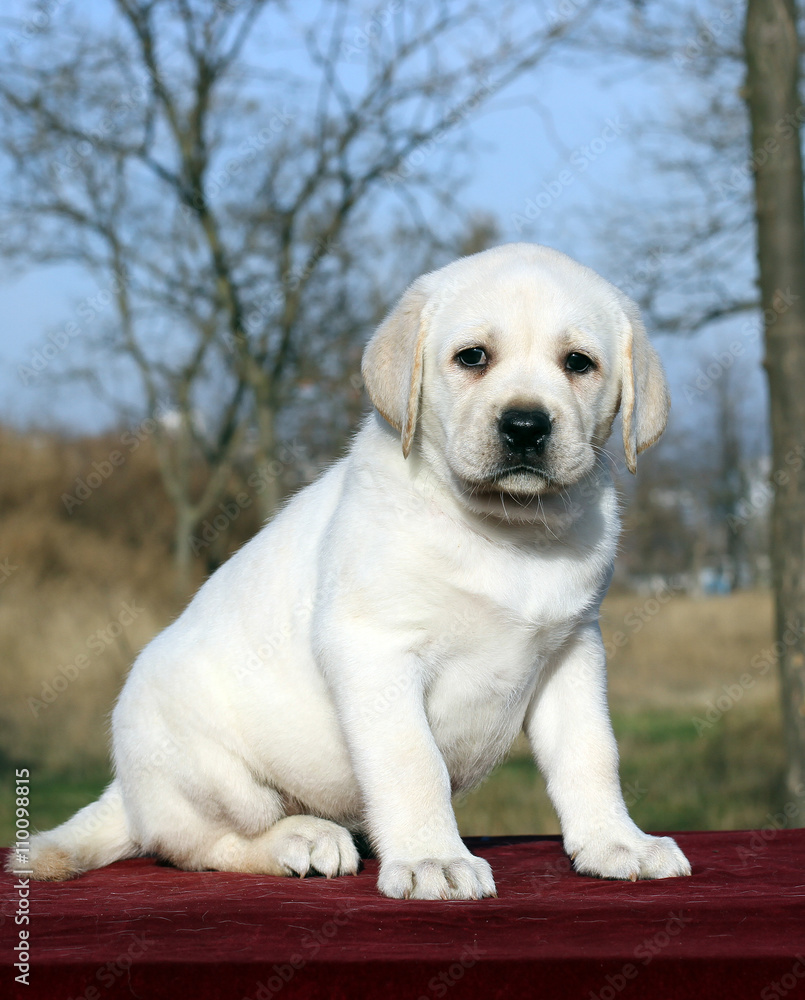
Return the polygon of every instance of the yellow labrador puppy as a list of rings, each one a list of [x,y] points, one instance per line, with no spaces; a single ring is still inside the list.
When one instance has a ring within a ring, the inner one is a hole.
[[[561,821],[565,847],[580,873],[623,880],[688,875],[690,865],[672,839],[647,836],[630,820],[619,786],[617,753],[606,702],[605,657],[598,625],[599,605],[609,583],[619,530],[618,503],[602,449],[620,407],[627,465],[664,430],[669,405],[665,377],[633,303],[595,273],[552,249],[520,242],[473,255],[414,281],[364,351],[363,375],[374,406],[345,457],[296,497],[203,586],[181,617],[148,645],[135,663],[112,717],[116,778],[100,799],[55,830],[33,837],[30,864],[37,879],[61,879],[135,855],[155,854],[185,869],[332,876],[356,872],[359,861],[350,831],[368,835],[380,859],[379,891],[391,897],[468,899],[496,895],[492,870],[461,841],[450,798],[483,780],[524,729]]]

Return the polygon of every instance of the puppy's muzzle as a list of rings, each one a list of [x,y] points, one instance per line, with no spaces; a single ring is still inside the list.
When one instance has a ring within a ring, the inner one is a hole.
[[[503,412],[499,420],[499,433],[501,440],[512,457],[518,457],[527,460],[541,456],[551,432],[552,422],[548,413],[543,410],[529,410],[511,409]]]

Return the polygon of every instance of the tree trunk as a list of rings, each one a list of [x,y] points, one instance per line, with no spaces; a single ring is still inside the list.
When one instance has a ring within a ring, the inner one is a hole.
[[[765,364],[770,394],[774,498],[771,528],[771,565],[776,608],[776,650],[780,669],[787,762],[786,781],[786,810],[792,826],[805,826],[805,213],[799,119],[802,108],[798,93],[799,44],[794,0],[749,0],[744,40],[747,68],[746,95],[751,123],[759,276],[765,335]]]

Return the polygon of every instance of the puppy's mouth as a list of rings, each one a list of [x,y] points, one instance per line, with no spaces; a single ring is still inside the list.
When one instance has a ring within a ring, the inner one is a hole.
[[[525,499],[557,493],[566,488],[569,484],[555,476],[543,466],[535,464],[521,462],[499,467],[481,479],[469,483],[469,492],[474,496],[508,495],[517,498]]]

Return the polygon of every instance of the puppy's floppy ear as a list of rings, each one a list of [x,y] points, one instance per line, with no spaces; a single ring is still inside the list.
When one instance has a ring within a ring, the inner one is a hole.
[[[624,327],[621,332],[621,350],[622,368],[621,399],[624,448],[628,470],[635,474],[637,455],[650,446],[660,437],[666,426],[670,404],[667,382],[658,354],[648,339],[637,305],[624,295],[618,294],[624,317]]]
[[[364,350],[361,372],[371,401],[384,418],[401,433],[403,454],[406,458],[410,451],[416,426],[421,391],[427,323],[425,306],[428,298],[423,277],[412,283],[386,318],[378,328]]]

